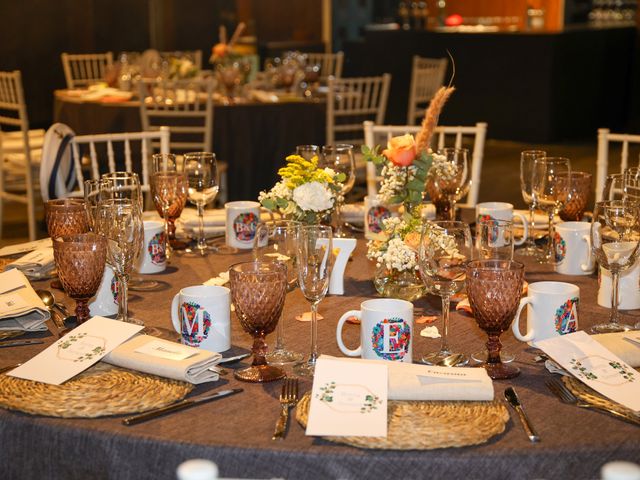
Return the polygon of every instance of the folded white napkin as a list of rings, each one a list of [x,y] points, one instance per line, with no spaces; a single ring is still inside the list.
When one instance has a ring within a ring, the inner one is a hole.
[[[212,369],[223,357],[218,353],[183,345],[147,335],[140,335],[134,337],[116,348],[102,359],[106,362],[118,366],[164,377],[197,384],[219,380],[219,374]]]
[[[50,317],[50,313],[32,287],[25,275],[17,269],[12,269],[0,274],[0,330],[47,331],[45,323]]]
[[[628,364],[630,366],[634,368],[640,367],[640,344],[636,343],[625,338],[625,336],[629,336],[633,334],[633,332],[619,332],[617,333],[610,333],[593,335],[593,339],[597,341],[606,348]]]
[[[52,242],[51,238],[47,237],[47,238],[29,242],[23,243],[7,246],[0,248],[0,257],[13,255],[30,252],[39,248],[50,247],[52,246]]]
[[[278,96],[273,93],[264,90],[256,89],[251,89],[249,93],[250,98],[263,103],[277,103],[279,100]]]
[[[225,272],[221,272],[217,277],[213,277],[208,280],[204,282],[204,285],[211,286],[222,286],[229,282],[229,273],[230,272],[226,271]]]
[[[492,381],[484,368],[456,368],[442,367],[378,360],[348,359],[348,361],[371,362],[387,365],[388,369],[388,400],[451,401],[491,401],[494,397],[494,390]]]
[[[342,206],[341,211],[342,216],[344,221],[351,223],[358,223],[362,224],[364,222],[365,208],[363,203],[356,203],[352,204],[346,204]]]
[[[545,213],[534,212],[534,218],[535,228],[536,230],[540,229],[543,230],[548,228],[548,217]],[[529,210],[514,210],[514,213],[519,213],[523,215],[529,220]],[[514,215],[514,224],[522,224],[520,217]],[[563,221],[557,216],[553,219],[557,222]]]
[[[204,223],[205,227],[221,226],[224,227],[226,222],[226,213],[224,209],[210,209],[204,211]],[[182,211],[181,217],[177,220],[177,224],[179,224],[186,228],[199,228],[199,218],[195,209],[187,208]],[[260,214],[261,221],[265,221],[273,219],[274,217],[273,213],[265,211]]]
[[[27,277],[34,278],[38,278],[47,275],[54,267],[54,255],[52,247],[43,247],[26,254],[13,262],[5,266],[5,271],[15,268],[23,272]]]

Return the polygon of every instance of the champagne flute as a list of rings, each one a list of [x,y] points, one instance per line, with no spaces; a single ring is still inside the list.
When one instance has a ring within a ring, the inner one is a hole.
[[[538,158],[543,158],[547,156],[546,151],[538,150],[526,150],[521,152],[520,173],[520,178],[521,190],[524,202],[528,205],[530,221],[529,222],[529,235],[525,243],[523,248],[519,250],[519,254],[526,256],[540,256],[540,250],[536,245],[534,240],[535,236],[535,214],[536,204],[532,192],[532,183],[534,162]]]
[[[434,186],[441,195],[446,199],[449,219],[447,220],[454,221],[456,217],[455,210],[455,204],[468,193],[471,183],[471,178],[469,170],[468,153],[468,149],[450,148],[443,148],[438,153],[446,158],[446,171],[442,172],[434,178]]]
[[[335,238],[341,238],[346,236],[342,229],[343,223],[342,221],[341,208],[344,201],[344,197],[353,187],[355,183],[355,162],[352,145],[345,144],[327,145],[322,147],[322,153],[317,164],[322,167],[329,167],[337,173],[343,173],[346,178],[342,183],[342,188],[336,201],[335,206],[335,216],[336,226],[334,234]]]
[[[253,254],[254,260],[262,262],[281,262],[287,267],[287,293],[292,292],[298,285],[296,242],[296,230],[302,224],[289,220],[275,220],[258,224],[254,240]],[[276,341],[275,348],[266,357],[269,363],[280,365],[301,361],[303,357],[301,353],[288,350],[285,345],[284,338],[284,323],[281,318],[276,328]]]
[[[298,227],[296,235],[298,270],[298,280],[300,288],[304,296],[311,304],[312,315],[311,324],[311,351],[308,361],[294,365],[294,373],[301,376],[313,376],[318,355],[317,338],[317,313],[318,305],[325,296],[328,290],[330,277],[333,264],[332,239],[332,228],[320,225],[303,225]]]
[[[545,157],[535,159],[532,177],[532,193],[536,206],[548,214],[548,240],[546,249],[539,259],[540,263],[556,264],[555,245],[554,217],[569,199],[571,174],[570,160],[563,157]]]
[[[640,209],[637,203],[626,200],[613,200],[609,201],[597,202],[594,210],[591,228],[591,239],[592,251],[600,266],[610,272],[612,281],[611,304],[611,310],[608,322],[592,326],[591,331],[595,333],[606,333],[633,330],[632,326],[622,322],[618,310],[619,296],[619,281],[620,273],[633,267],[638,259],[640,240],[640,225],[639,221]]]
[[[441,344],[440,351],[425,355],[421,360],[425,363],[431,365],[437,364],[454,353],[450,348],[448,342],[450,297],[464,288],[465,282],[465,264],[473,258],[473,248],[469,226],[465,223],[454,221],[423,222],[421,234],[418,258],[418,264],[422,278],[428,288],[432,293],[441,297],[442,301],[442,321]],[[468,357],[464,354],[457,366],[462,366],[468,363]]]
[[[153,157],[153,172],[151,178],[151,191],[153,200],[157,211],[163,217],[165,225],[165,252],[168,262],[172,251],[171,240],[175,238],[175,221],[180,215],[186,203],[187,195],[187,180],[183,171],[179,171],[175,156],[171,154],[155,154]]]
[[[95,219],[97,207],[100,200],[100,180],[93,179],[84,181],[84,193],[85,205],[89,219],[89,229],[94,232]]]
[[[139,252],[143,235],[143,226],[139,204],[128,198],[101,199],[96,214],[96,232],[107,238],[107,262],[112,268],[117,278],[119,285],[118,298],[119,302],[117,320],[142,325],[142,322],[129,316],[128,311],[128,291],[129,279],[134,262]]]
[[[205,256],[207,252],[207,246],[204,231],[204,209],[207,204],[214,200],[219,190],[216,157],[214,153],[204,152],[193,152],[184,154],[184,171],[186,175],[188,183],[188,188],[187,192],[189,201],[196,205],[199,219],[199,234],[197,242],[197,247],[201,255]]]

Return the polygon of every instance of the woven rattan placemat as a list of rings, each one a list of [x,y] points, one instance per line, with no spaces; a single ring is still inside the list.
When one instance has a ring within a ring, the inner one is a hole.
[[[104,363],[98,363],[76,377],[60,385],[53,385],[11,377],[6,375],[0,375],[0,407],[16,410],[31,414],[70,418],[82,418],[137,413],[168,405],[184,398],[194,387],[190,384],[115,367]]]
[[[433,402],[411,401],[388,401],[388,430],[387,437],[322,437],[330,441],[368,449],[423,450],[452,447],[459,447],[484,443],[494,436],[502,433],[509,418],[509,414],[505,406],[498,401],[488,402]],[[296,416],[299,423],[306,428],[310,403],[310,394],[306,393],[297,405]]]
[[[616,402],[611,401],[594,390],[576,378],[571,376],[562,376],[562,381],[567,387],[577,398],[590,404],[607,408],[611,408],[636,418],[640,421],[640,413],[632,410]]]

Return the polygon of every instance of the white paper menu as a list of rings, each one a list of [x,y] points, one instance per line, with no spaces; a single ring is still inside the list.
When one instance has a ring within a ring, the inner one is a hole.
[[[387,437],[387,399],[388,371],[386,365],[368,364],[342,359],[329,358],[321,356],[316,363],[306,435],[333,436],[360,436]]]
[[[640,411],[640,374],[627,364],[583,331],[572,333],[536,342],[536,346],[542,350],[566,370],[587,385],[608,398],[635,411]]]
[[[22,365],[7,373],[11,376],[55,385],[59,385],[85,370],[97,362],[114,349],[144,328],[143,326],[109,319],[97,316],[92,318],[52,344],[46,349]]]

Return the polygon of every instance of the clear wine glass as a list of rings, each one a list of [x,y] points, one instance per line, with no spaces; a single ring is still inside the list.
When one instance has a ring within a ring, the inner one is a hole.
[[[442,321],[441,344],[440,351],[428,354],[422,357],[423,362],[430,365],[436,364],[454,353],[450,348],[448,342],[450,297],[454,294],[460,292],[465,286],[465,266],[473,257],[473,246],[469,227],[466,223],[454,221],[423,222],[421,234],[418,259],[418,264],[422,278],[430,292],[442,298]],[[468,357],[464,355],[462,361],[456,365],[462,366],[468,363]]]
[[[301,376],[313,376],[318,355],[317,338],[317,312],[318,306],[328,291],[330,277],[333,264],[332,239],[332,231],[331,227],[319,225],[303,225],[298,228],[296,236],[298,271],[298,280],[300,288],[304,296],[311,304],[312,315],[311,324],[311,350],[309,358],[306,362],[299,363],[294,366],[294,373]]]
[[[625,175],[622,173],[618,173],[614,174],[610,174],[606,177],[602,197],[599,201],[616,200],[622,200],[625,196]]]
[[[100,180],[92,179],[84,181],[84,192],[85,206],[89,219],[89,227],[92,232],[94,230],[95,218],[97,207],[100,200]]]
[[[537,207],[548,214],[548,240],[546,249],[539,259],[540,263],[556,264],[555,245],[554,217],[570,198],[571,168],[569,159],[562,157],[546,157],[535,159],[532,177],[532,194]]]
[[[189,201],[196,205],[199,219],[199,234],[197,242],[197,247],[201,255],[205,256],[207,252],[207,246],[204,231],[204,209],[206,205],[214,200],[219,190],[216,157],[214,153],[206,152],[193,152],[184,154],[184,171],[186,175],[188,183],[188,188],[187,192]]]
[[[336,225],[334,233],[334,237],[341,238],[346,236],[342,229],[343,223],[342,221],[341,208],[344,202],[344,197],[353,187],[355,183],[355,160],[353,152],[353,146],[346,144],[340,144],[336,145],[327,145],[322,147],[322,154],[319,158],[318,166],[332,168],[337,173],[343,173],[346,178],[342,184],[343,185],[335,205],[335,221]]]
[[[281,262],[287,267],[287,293],[292,292],[298,284],[296,241],[296,232],[301,223],[289,220],[275,220],[258,224],[254,240],[253,254],[254,260],[264,262]],[[284,338],[284,323],[281,318],[276,329],[276,341],[275,348],[266,356],[268,363],[280,365],[301,361],[303,357],[302,353],[291,351],[286,348]]]
[[[433,185],[439,193],[447,202],[448,213],[450,221],[454,221],[456,217],[455,208],[456,203],[468,193],[471,183],[471,178],[468,159],[468,150],[459,148],[443,148],[438,153],[446,158],[447,170],[442,172],[433,179]]]
[[[320,148],[316,145],[309,144],[307,145],[300,145],[296,146],[296,154],[302,157],[307,160],[311,160],[315,156],[319,156]]]
[[[129,199],[137,203],[139,210],[142,212],[144,208],[144,201],[141,189],[141,185],[138,174],[134,172],[112,172],[103,174],[100,178],[100,199],[116,199],[120,198]]]
[[[175,238],[175,221],[180,215],[185,206],[187,197],[187,179],[182,168],[179,169],[174,155],[170,154],[155,154],[153,157],[153,169],[150,182],[153,201],[157,211],[163,217],[165,225],[165,251],[168,262],[170,258],[172,250],[171,240]]]
[[[618,311],[619,297],[619,281],[620,273],[632,267],[638,259],[640,240],[640,225],[639,221],[640,209],[637,203],[626,200],[614,200],[610,201],[597,202],[593,214],[593,218],[591,226],[591,239],[592,251],[600,266],[610,272],[612,281],[611,302],[611,310],[608,322],[592,326],[591,331],[595,333],[604,333],[626,331],[634,328],[630,325],[622,322]]]
[[[526,256],[532,256],[536,257],[540,255],[540,250],[536,245],[534,240],[535,236],[535,212],[536,206],[534,198],[532,194],[532,184],[534,163],[537,158],[543,158],[547,156],[546,151],[540,150],[526,150],[521,152],[520,171],[520,178],[521,190],[524,202],[528,205],[529,213],[529,235],[523,247],[519,250],[519,254]]]
[[[126,322],[142,325],[142,322],[129,316],[128,311],[128,288],[130,275],[136,258],[141,247],[143,235],[143,225],[139,205],[135,202],[128,198],[117,198],[100,200],[96,214],[96,232],[107,238],[107,262],[112,268],[119,283],[118,299],[119,303],[117,319]]]

